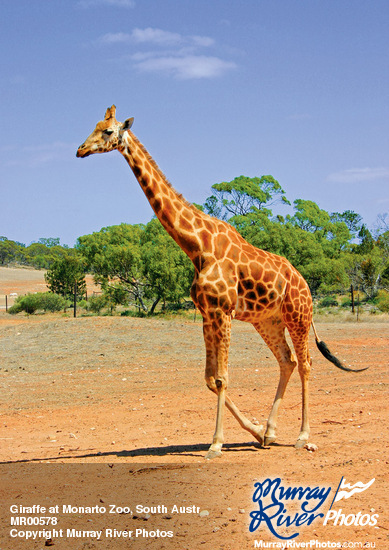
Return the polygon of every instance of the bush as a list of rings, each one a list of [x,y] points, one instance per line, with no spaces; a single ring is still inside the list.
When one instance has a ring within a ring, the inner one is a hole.
[[[23,311],[23,308],[20,302],[20,301],[17,300],[14,305],[9,308],[8,309],[8,313],[11,314],[17,314]]]
[[[20,297],[20,305],[22,309],[22,311],[24,311],[29,314],[32,314],[39,309],[43,309],[39,307],[40,305],[40,300],[38,294],[28,294],[28,295]]]
[[[60,311],[68,306],[66,299],[59,295],[49,292],[44,293],[28,294],[27,295],[18,297],[15,303],[8,311],[11,314],[16,314],[24,311],[28,314],[34,314],[36,311],[41,310],[53,312]]]
[[[103,308],[107,305],[107,299],[105,295],[100,295],[96,296],[93,296],[88,299],[88,310],[93,311],[91,312],[95,313],[99,314]]]
[[[340,304],[342,308],[351,308],[352,304],[352,303],[351,299],[347,297],[343,297]]]
[[[44,309],[44,311],[56,312],[65,309],[68,305],[67,300],[62,296],[49,292],[40,294],[40,305],[39,309]]]
[[[327,307],[338,306],[338,302],[337,301],[334,297],[330,296],[326,296],[318,303],[318,307],[322,308]]]
[[[148,315],[143,311],[133,310],[125,310],[120,313],[120,315],[126,317],[144,318]]]
[[[389,311],[389,292],[388,292],[384,290],[380,290],[376,299],[376,304],[379,310],[383,312],[388,313]]]

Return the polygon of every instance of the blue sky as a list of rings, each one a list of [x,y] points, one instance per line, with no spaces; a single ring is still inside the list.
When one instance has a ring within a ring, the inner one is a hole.
[[[192,202],[202,203],[211,193],[211,185],[240,175],[253,176],[271,174],[280,182],[290,201],[300,198],[313,200],[330,212],[351,209],[361,214],[368,225],[373,225],[378,214],[389,212],[388,108],[389,4],[386,0],[38,0],[2,0],[1,42],[1,101],[0,176],[2,204],[0,220],[0,235],[28,244],[42,237],[60,237],[61,242],[73,246],[77,237],[120,222],[148,223],[153,213],[127,164],[117,152],[77,160],[75,152],[111,104],[116,104],[118,121],[135,116],[133,130],[176,189]]]

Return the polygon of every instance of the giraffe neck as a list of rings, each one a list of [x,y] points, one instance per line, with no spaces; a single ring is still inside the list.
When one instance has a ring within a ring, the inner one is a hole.
[[[131,131],[127,131],[123,136],[118,148],[119,152],[124,156],[145,194],[151,206],[162,225],[170,235],[192,261],[202,253],[202,244],[197,231],[203,224],[201,218],[205,215],[190,204],[173,188],[155,162],[144,147]]]

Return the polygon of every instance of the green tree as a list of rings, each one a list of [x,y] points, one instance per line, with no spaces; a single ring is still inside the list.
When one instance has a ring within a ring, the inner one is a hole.
[[[57,244],[58,239],[40,239],[39,242],[31,243],[25,250],[25,254],[26,262],[38,269],[49,269],[57,259],[67,258],[76,254],[75,250]]]
[[[48,268],[50,263],[50,252],[48,248],[42,243],[31,243],[26,249],[26,257],[28,264],[33,266],[38,269]]]
[[[204,202],[204,208],[206,212],[220,219],[227,220],[234,216],[243,216],[249,214],[254,209],[266,211],[271,215],[269,207],[279,202],[290,204],[285,195],[285,193],[278,181],[274,179],[271,175],[251,178],[244,176],[240,176],[229,182],[224,182],[215,184],[211,187],[216,192]]]
[[[76,291],[77,296],[80,300],[86,293],[85,266],[82,258],[74,256],[68,256],[66,257],[56,259],[45,275],[45,280],[50,291],[68,298],[73,297]]]
[[[15,262],[20,261],[23,256],[24,249],[24,245],[8,239],[5,237],[0,237],[0,265],[5,265],[11,262]]]
[[[38,241],[39,244],[43,244],[45,247],[50,248],[56,246],[60,246],[60,238],[40,238]]]
[[[360,266],[361,278],[361,284],[362,290],[366,293],[368,299],[372,299],[377,294],[378,290],[378,278],[377,269],[371,257],[363,260]]]
[[[298,199],[294,201],[295,210],[296,210],[294,215],[290,220],[292,224],[308,232],[315,233],[319,233],[324,237],[330,229],[330,217],[329,213],[322,209],[314,202],[310,200]]]
[[[299,267],[299,270],[307,282],[313,295],[316,295],[320,293],[339,292],[344,292],[349,286],[349,279],[346,271],[344,262],[340,259],[329,259],[322,256],[320,259],[317,259]]]
[[[358,232],[358,236],[360,240],[360,243],[356,249],[357,254],[366,254],[372,251],[374,247],[374,240],[372,235],[370,231],[364,223]]]
[[[103,291],[107,290],[110,284],[119,284],[127,294],[127,303],[141,308],[147,312],[147,307],[144,301],[144,291],[145,283],[143,277],[141,250],[141,235],[144,229],[144,225],[136,225],[123,224],[103,228],[98,232],[80,237],[77,242],[77,248],[86,260],[87,266],[93,273],[95,282],[101,285]]]
[[[151,315],[160,301],[177,303],[183,298],[189,294],[194,275],[194,269],[192,263],[170,236],[166,232],[160,223],[157,219],[153,219],[148,223],[142,236],[142,247],[141,251],[143,264],[143,271],[146,282],[145,292],[147,297],[153,300],[150,311]]]
[[[292,263],[296,266],[304,265],[312,260],[323,256],[322,248],[313,235],[295,226],[288,221],[281,218],[269,219],[266,215],[258,213],[253,213],[247,216],[239,218],[234,218],[234,225],[246,240],[258,248],[286,257]]]
[[[344,214],[331,215],[327,212],[319,207],[315,202],[308,200],[298,199],[294,201],[296,211],[292,217],[288,217],[289,222],[299,228],[307,232],[314,234],[315,238],[320,244],[326,257],[333,258],[339,257],[340,253],[350,248],[353,235],[344,219],[353,219],[356,224],[356,219],[350,214]]]
[[[344,222],[353,238],[356,236],[360,230],[362,225],[362,218],[359,214],[354,212],[355,211],[347,210],[342,213],[335,212],[330,215],[331,222],[335,223],[340,222]]]
[[[78,238],[77,250],[85,257],[89,269],[93,271],[96,282],[100,284],[108,302],[114,305],[119,303],[136,306],[145,312],[149,310],[148,300],[152,301],[150,313],[154,312],[156,306],[161,300],[165,302],[177,302],[184,296],[188,295],[191,282],[193,278],[193,266],[187,257],[166,232],[158,220],[153,218],[147,225],[132,225],[124,224],[104,228],[98,232]]]

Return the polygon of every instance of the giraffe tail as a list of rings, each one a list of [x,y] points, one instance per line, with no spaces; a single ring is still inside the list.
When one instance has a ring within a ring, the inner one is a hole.
[[[316,344],[319,350],[326,359],[332,363],[338,368],[345,371],[352,372],[360,372],[368,369],[370,367],[366,367],[361,369],[354,369],[344,366],[340,360],[335,356],[331,353],[325,342],[320,340],[319,338],[313,322],[312,323],[312,327],[314,332]]]

